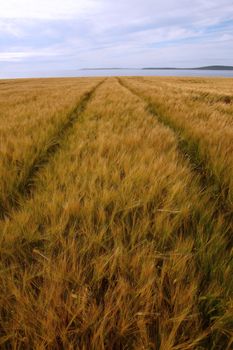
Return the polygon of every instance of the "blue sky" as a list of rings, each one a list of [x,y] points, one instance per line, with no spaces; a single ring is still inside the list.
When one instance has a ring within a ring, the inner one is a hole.
[[[36,76],[54,72],[74,70],[87,67],[121,67],[170,66],[185,67],[218,64],[233,65],[233,0],[140,0],[17,0],[7,0],[1,4],[0,15],[0,77],[9,76]]]

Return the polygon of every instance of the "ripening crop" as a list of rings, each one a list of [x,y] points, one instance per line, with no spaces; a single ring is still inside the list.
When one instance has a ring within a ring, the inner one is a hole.
[[[44,79],[0,81],[0,349],[20,349],[141,350],[231,350],[233,343],[233,285],[232,272],[233,192],[233,79],[125,77],[111,78]]]

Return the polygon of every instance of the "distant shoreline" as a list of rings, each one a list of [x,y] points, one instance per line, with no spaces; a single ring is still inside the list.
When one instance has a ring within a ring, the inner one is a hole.
[[[191,77],[209,77],[211,78],[216,77],[229,78],[233,78],[233,66],[206,66],[208,67],[188,68],[157,67],[129,68],[122,68],[116,67],[108,68],[104,67],[96,68],[82,68],[84,69],[77,68],[72,70],[70,69],[63,70],[45,71],[25,72],[23,73],[19,71],[17,72],[4,73],[0,74],[0,80],[6,79],[35,78],[64,78],[79,77],[116,76],[171,76],[178,77],[176,76]]]
[[[226,71],[233,70],[233,66],[220,66],[217,65],[213,66],[207,66],[192,68],[186,68],[168,67],[153,67],[135,68],[115,68],[117,67],[111,68],[86,68],[80,69],[81,71],[86,70],[84,71],[91,70],[95,71],[100,70],[207,70],[222,71]]]

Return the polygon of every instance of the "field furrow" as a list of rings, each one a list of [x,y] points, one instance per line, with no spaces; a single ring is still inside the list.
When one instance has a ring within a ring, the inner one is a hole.
[[[147,85],[143,80],[142,84],[139,79],[121,79],[120,82],[138,96],[147,101],[150,112],[157,116],[161,122],[173,130],[177,135],[180,149],[193,165],[193,169],[199,172],[202,178],[203,186],[209,188],[212,193],[212,197],[218,204],[218,208],[224,212],[229,221],[232,221],[233,209],[233,185],[232,181],[233,177],[232,149],[233,131],[232,119],[225,115],[218,115],[203,105],[198,106],[194,103],[190,104],[185,97],[174,91],[156,83]]]
[[[210,84],[209,80],[194,79],[194,81],[187,79],[179,79],[175,78],[161,79],[158,78],[158,82],[155,78],[139,78],[138,82],[142,80],[150,86],[156,87],[170,93],[179,98],[182,98],[182,102],[186,104],[189,109],[194,110],[194,108],[203,110],[203,114],[200,113],[199,118],[206,118],[206,115],[214,112],[218,112],[218,118],[224,118],[224,121],[228,123],[232,126],[233,107],[232,84],[230,79],[225,79],[224,82],[220,79],[213,79]]]
[[[232,79],[219,78],[215,78],[211,79],[203,77],[196,78],[178,77],[139,77],[138,79],[145,82],[149,82],[153,84],[170,87],[173,89],[179,89],[183,91],[190,92],[195,92],[205,95],[209,95],[216,98],[216,100],[221,100],[221,97],[228,96],[232,97]],[[223,100],[224,103],[224,99]]]
[[[0,343],[3,349],[15,348],[34,349],[142,349],[176,350],[181,349],[230,349],[232,344],[232,272],[228,238],[229,226],[225,219],[225,214],[220,211],[216,212],[216,205],[208,190],[203,189],[200,176],[193,172],[188,161],[181,154],[176,133],[156,119],[148,108],[148,103],[121,86],[115,78],[108,78],[95,92],[78,119],[63,137],[64,141],[47,163],[36,175],[36,184],[33,194],[20,210],[12,213],[11,220],[0,221]]]
[[[63,114],[58,110],[55,119],[51,112],[45,122],[52,122],[49,132],[45,133],[42,126],[32,124],[33,131],[37,133],[36,137],[33,141],[39,144],[31,144],[33,138],[29,137],[29,141],[22,153],[15,155],[13,149],[11,157],[9,154],[3,154],[2,162],[1,177],[2,180],[0,190],[0,218],[2,219],[10,216],[12,210],[21,206],[21,202],[23,199],[31,194],[34,184],[36,175],[49,161],[51,157],[58,149],[65,135],[73,125],[86,106],[86,105],[99,84],[90,89],[91,84],[86,84],[79,92],[74,94],[73,99],[79,100],[77,104],[68,108],[68,114],[67,111]],[[14,143],[11,148],[15,149],[17,142],[21,142],[25,135],[23,133],[18,135],[18,139],[14,140],[15,144]],[[40,134],[40,131],[44,132],[42,140],[39,138]],[[6,136],[1,129],[3,137]],[[34,148],[34,150],[30,149],[30,146]],[[31,101],[29,98],[29,105]]]

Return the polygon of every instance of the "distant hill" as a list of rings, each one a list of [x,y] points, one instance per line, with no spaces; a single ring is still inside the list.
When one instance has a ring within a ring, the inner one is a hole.
[[[123,70],[121,69],[128,70],[233,70],[233,66],[215,65],[211,66],[207,66],[192,68],[186,68],[168,67],[154,67],[136,68],[124,68],[116,67],[108,68],[104,67],[96,68],[85,68],[79,69],[84,71],[89,70]]]
[[[173,68],[167,67],[163,68],[151,67],[141,68],[144,70],[233,70],[233,66],[232,66],[215,65],[211,66],[206,66],[194,68]]]
[[[225,66],[219,65],[215,65],[213,66],[207,66],[196,68],[194,69],[201,70],[233,70],[233,66]]]

